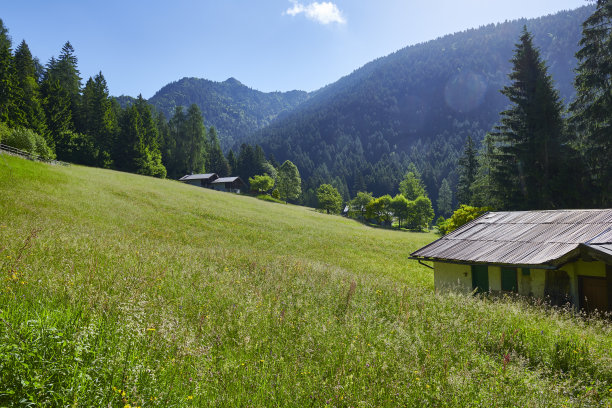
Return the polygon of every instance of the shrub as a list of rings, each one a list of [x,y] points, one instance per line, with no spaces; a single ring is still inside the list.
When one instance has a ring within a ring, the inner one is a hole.
[[[4,123],[0,122],[0,143],[2,143],[6,144],[6,143],[2,141],[5,140],[10,132],[10,128]]]
[[[285,204],[285,202],[279,199],[278,199],[266,194],[260,194],[262,195],[258,195],[257,198],[266,201],[273,202],[283,204]]]
[[[37,155],[46,160],[54,158],[54,155],[52,151],[48,146],[44,138],[32,130],[23,128],[19,128],[15,129],[12,129],[3,136],[3,143],[18,149]]]
[[[457,209],[449,219],[443,222],[438,221],[438,229],[440,234],[444,235],[449,233],[460,227],[468,222],[473,220],[486,212],[492,209],[489,207],[476,207],[465,205],[461,205],[459,209]]]

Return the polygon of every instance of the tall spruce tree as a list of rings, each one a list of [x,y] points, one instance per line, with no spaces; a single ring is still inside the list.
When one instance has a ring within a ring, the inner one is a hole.
[[[236,156],[233,151],[234,150],[230,149],[227,156],[227,161],[229,166],[230,172],[230,174],[238,174],[238,162]]]
[[[165,162],[169,177],[173,178],[177,178],[190,173],[199,173],[205,171],[206,149],[206,130],[204,126],[201,112],[197,105],[192,104],[185,113],[183,106],[177,106],[174,114],[168,124],[169,129],[169,133],[163,144],[164,144],[163,150],[167,156]]]
[[[580,42],[581,49],[575,54],[579,62],[576,70],[575,85],[578,95],[569,108],[572,114],[571,121],[578,133],[577,144],[585,160],[592,185],[589,195],[590,201],[594,206],[605,207],[612,205],[612,123],[610,119],[612,108],[612,82],[611,78],[612,62],[612,0],[597,0],[595,12],[583,23],[582,38]]]
[[[22,112],[22,121],[17,125],[31,129],[41,135],[45,135],[46,131],[45,116],[41,103],[40,98],[39,86],[37,82],[37,67],[27,44],[24,39],[15,51],[14,59],[15,73],[15,86],[19,88],[19,92],[21,97],[18,102],[19,108]]]
[[[439,190],[437,204],[438,214],[447,217],[452,213],[452,192],[448,181],[445,177],[442,181],[441,186]]]
[[[201,110],[196,104],[192,104],[188,109],[185,125],[185,132],[184,136],[186,144],[187,171],[196,173],[205,171],[206,145],[206,129],[204,125]]]
[[[120,131],[118,140],[114,146],[113,159],[115,167],[121,170],[129,172],[138,172],[143,166],[147,159],[144,137],[142,129],[142,121],[136,107],[133,105],[124,110],[121,115],[119,123],[120,125]]]
[[[158,128],[154,116],[152,106],[139,94],[133,105],[139,114],[140,120],[141,131],[145,152],[144,158],[137,172],[141,174],[162,178],[166,177],[167,171],[162,162],[162,156],[160,146],[160,140]]]
[[[512,84],[500,90],[511,102],[510,108],[501,113],[501,123],[492,134],[498,147],[493,168],[494,192],[504,208],[513,210],[528,209],[543,209],[556,208],[562,205],[564,192],[563,183],[563,146],[565,134],[564,123],[561,112],[563,108],[556,90],[537,49],[533,46],[532,37],[525,27],[515,50],[515,54],[512,60],[513,68],[509,76]]]
[[[72,125],[72,113],[71,109],[70,96],[66,90],[62,87],[57,79],[46,77],[41,86],[42,105],[45,113],[47,129],[47,144],[55,150],[60,160],[67,160],[67,156],[63,154],[70,149],[68,139],[66,136],[71,129]]]
[[[19,88],[15,86],[15,69],[12,51],[12,42],[4,25],[0,18],[0,122],[4,122],[11,126],[17,126],[23,122],[23,113],[18,106],[21,96],[19,93]]]
[[[458,162],[458,169],[459,177],[456,196],[460,204],[470,204],[472,200],[472,185],[475,181],[478,169],[477,152],[472,137],[468,135],[463,153]]]
[[[217,133],[214,127],[210,127],[208,134],[208,141],[207,146],[209,150],[207,156],[208,158],[207,171],[213,173],[217,173],[221,177],[230,175],[230,170],[229,165],[227,160],[223,154],[217,134]]]
[[[79,107],[80,103],[81,81],[80,73],[78,69],[78,60],[74,53],[74,49],[70,42],[66,42],[62,48],[62,51],[57,59],[51,58],[47,65],[47,69],[45,75],[45,80],[58,82],[60,87],[66,92],[69,97],[70,105],[70,120],[71,118],[70,130],[74,130],[81,127],[80,122],[81,119]],[[74,125],[79,124],[79,126]]]
[[[488,132],[485,136],[477,158],[478,165],[474,181],[470,187],[471,201],[471,205],[482,207],[490,207],[496,209],[504,207],[497,201],[494,191],[492,172],[496,150],[492,135]]]
[[[81,101],[79,126],[78,130],[91,136],[98,152],[95,165],[102,167],[110,167],[112,163],[111,159],[113,147],[116,142],[116,137],[118,130],[118,126],[117,119],[112,108],[111,101],[108,90],[107,83],[101,71],[93,78],[89,78],[83,90]]]

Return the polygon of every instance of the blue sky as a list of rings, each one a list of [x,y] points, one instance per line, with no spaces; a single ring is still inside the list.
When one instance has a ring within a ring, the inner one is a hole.
[[[12,37],[14,48],[24,38],[34,55],[44,63],[52,56],[57,56],[67,39],[73,44],[84,80],[102,70],[112,95],[142,95],[147,99],[164,85],[186,76],[222,81],[232,76],[252,88],[264,91],[315,90],[348,74],[368,62],[409,45],[429,40],[447,34],[486,24],[524,17],[535,17],[585,5],[585,0],[442,0],[425,2],[414,0],[336,0],[315,2],[307,0],[97,0],[0,0],[0,16]]]

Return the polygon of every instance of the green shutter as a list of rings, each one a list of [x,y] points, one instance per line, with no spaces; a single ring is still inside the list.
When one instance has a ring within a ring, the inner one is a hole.
[[[472,281],[473,289],[477,289],[477,292],[485,292],[489,291],[488,268],[486,265],[472,265],[471,269],[472,275]]]
[[[501,267],[501,290],[511,292],[518,292],[517,275],[517,268],[511,268]]]

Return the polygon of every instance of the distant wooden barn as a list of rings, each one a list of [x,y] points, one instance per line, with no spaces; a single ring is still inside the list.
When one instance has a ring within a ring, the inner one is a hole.
[[[207,188],[213,188],[212,183],[220,177],[215,173],[208,173],[206,174],[192,174],[183,176],[178,180],[189,184]]]
[[[197,174],[185,175],[178,180],[185,183],[202,187],[214,189],[219,191],[223,191],[237,193],[239,194],[244,188],[245,184],[240,177],[220,177],[215,173],[209,173],[205,174]]]
[[[245,184],[240,177],[224,177],[216,179],[212,183],[212,187],[216,190],[237,193],[239,194],[245,186]]]
[[[564,210],[508,212],[489,212],[411,254],[411,258],[423,261],[433,261],[435,289],[458,288],[467,291],[507,291],[535,297],[546,297],[554,304],[560,305],[569,302],[577,307],[588,310],[612,311],[612,209],[595,210]]]

